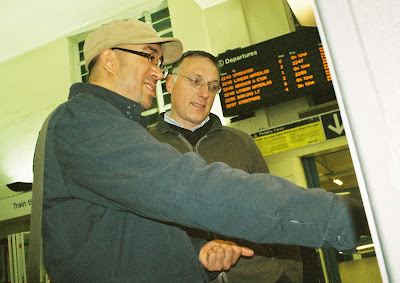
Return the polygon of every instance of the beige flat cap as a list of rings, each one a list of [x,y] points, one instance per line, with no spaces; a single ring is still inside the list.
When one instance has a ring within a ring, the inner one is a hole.
[[[102,25],[96,30],[90,33],[85,40],[84,49],[85,64],[87,69],[90,62],[105,49],[124,44],[145,44],[158,43],[162,45],[164,64],[169,64],[174,62],[179,59],[183,51],[183,46],[180,40],[172,37],[160,37],[154,29],[154,28],[147,24],[134,18],[129,19],[121,20],[116,20],[110,23]]]

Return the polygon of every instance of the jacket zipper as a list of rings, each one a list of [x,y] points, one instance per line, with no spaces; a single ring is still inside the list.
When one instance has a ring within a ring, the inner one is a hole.
[[[192,147],[192,146],[183,135],[179,133],[178,136],[179,140],[180,138],[184,144],[188,147],[189,151],[193,151],[194,153],[195,149],[196,148]]]
[[[196,152],[197,154],[200,142],[208,137],[208,135],[206,135],[201,138],[200,139],[195,145],[193,148],[194,152]]]
[[[198,150],[200,142],[208,137],[208,135],[203,136],[193,147],[182,134],[178,134],[178,138],[180,138],[188,148],[190,151],[198,153]]]

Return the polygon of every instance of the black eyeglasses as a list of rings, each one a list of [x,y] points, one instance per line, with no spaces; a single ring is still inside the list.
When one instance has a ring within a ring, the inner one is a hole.
[[[159,57],[152,53],[147,53],[133,50],[117,47],[112,47],[111,50],[119,50],[141,56],[147,58],[149,63],[150,63],[161,69],[164,75],[164,79],[167,76],[168,72],[167,66],[163,65],[163,60],[159,58]]]
[[[189,77],[181,75],[176,73],[172,73],[172,75],[175,75],[183,77],[189,80],[190,85],[194,88],[198,89],[203,88],[207,83],[209,93],[213,95],[216,95],[220,93],[222,88],[221,87],[218,82],[210,82],[206,83],[203,79],[196,77]]]

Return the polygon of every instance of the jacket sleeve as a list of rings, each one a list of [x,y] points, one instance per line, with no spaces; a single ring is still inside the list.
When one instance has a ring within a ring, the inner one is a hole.
[[[246,134],[246,137],[243,137],[244,141],[244,143],[247,146],[249,155],[249,159],[251,159],[253,164],[251,172],[247,172],[250,173],[269,173],[269,170],[265,160],[260,151],[254,140],[250,135]]]
[[[54,118],[55,146],[58,152],[57,159],[62,168],[67,190],[71,196],[114,209],[129,211],[145,217],[239,238],[261,243],[297,244],[306,246],[319,247],[329,245],[339,250],[347,250],[355,247],[358,239],[354,229],[351,211],[343,198],[320,189],[304,189],[284,179],[268,174],[249,174],[217,162],[209,165],[196,153],[182,154],[170,146],[157,141],[139,124],[120,115],[107,115],[106,111],[89,112],[77,103],[66,108],[64,113]]]

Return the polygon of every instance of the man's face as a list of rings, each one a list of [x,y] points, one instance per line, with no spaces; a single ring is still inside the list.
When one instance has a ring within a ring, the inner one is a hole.
[[[116,92],[128,98],[141,104],[143,110],[151,107],[153,98],[155,97],[155,93],[157,81],[163,78],[163,74],[159,68],[151,63],[147,58],[134,54],[118,50],[114,50],[118,55],[120,66],[119,72],[117,79]],[[118,46],[123,48],[148,53],[152,53],[161,59],[162,55],[162,50],[160,45],[156,44],[141,44],[139,45],[124,45]]]
[[[176,72],[182,76],[168,76],[167,81],[167,89],[171,96],[171,118],[183,125],[187,129],[194,128],[203,122],[210,112],[216,95],[209,92],[207,83],[219,83],[219,73],[212,61],[208,58],[197,56],[192,56],[184,59]],[[204,80],[205,84],[202,88],[197,89],[191,86],[190,80],[184,77],[199,78]]]

